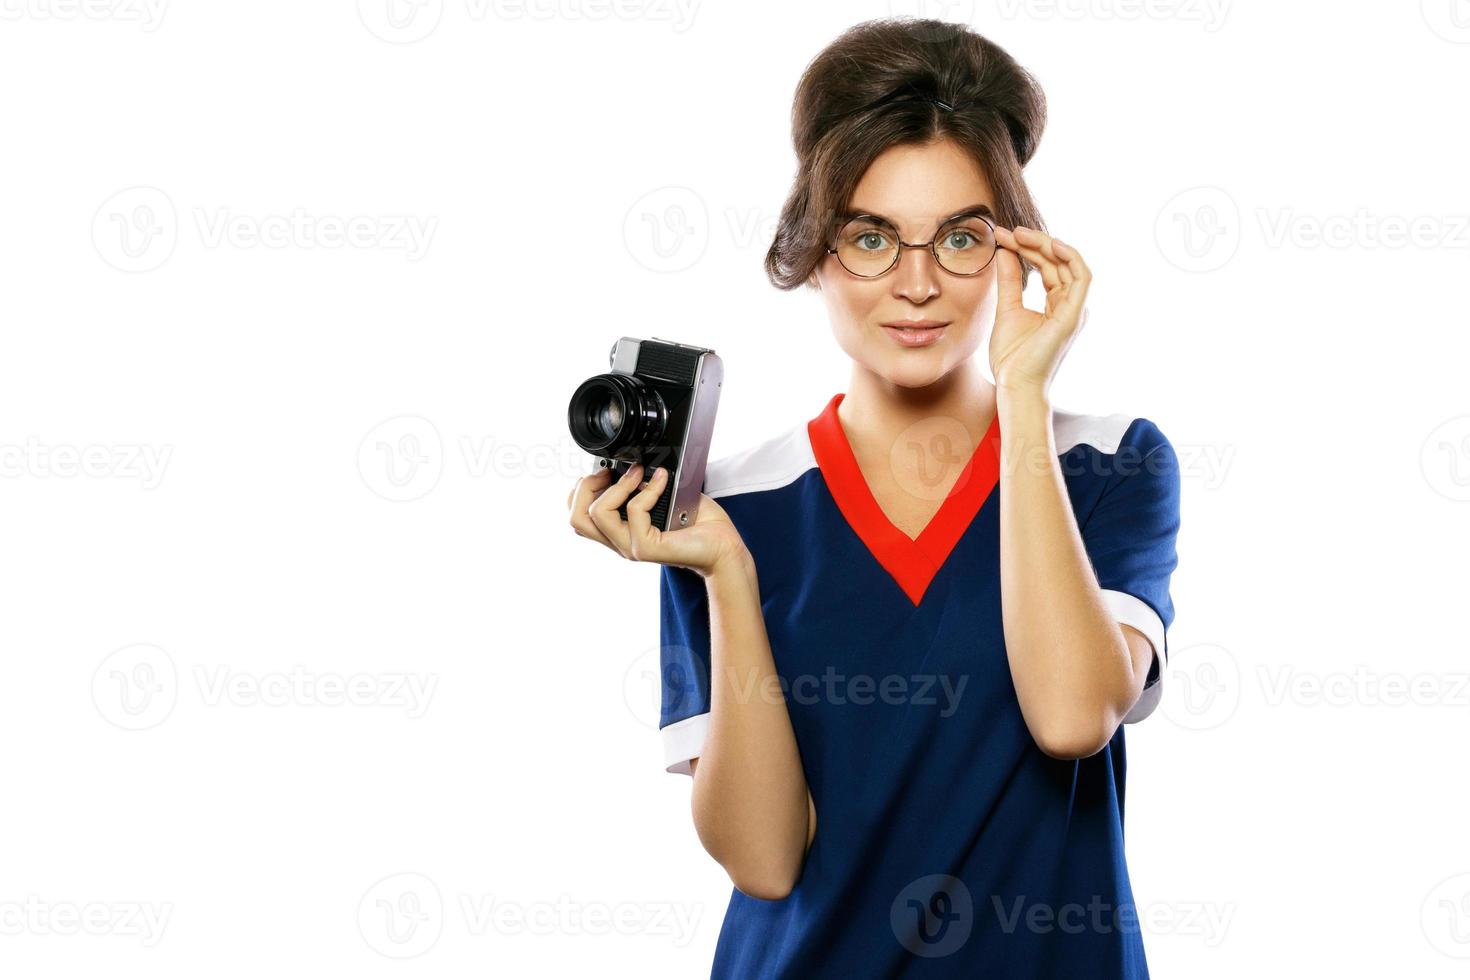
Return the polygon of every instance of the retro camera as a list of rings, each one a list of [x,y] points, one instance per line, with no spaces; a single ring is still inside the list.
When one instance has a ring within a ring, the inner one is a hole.
[[[695,524],[723,377],[723,363],[713,350],[656,338],[642,339],[623,337],[614,344],[609,354],[610,372],[591,377],[576,388],[568,407],[568,423],[572,437],[583,449],[599,458],[598,466],[612,469],[617,480],[634,464],[643,463],[645,481],[660,466],[667,469],[669,480],[650,514],[652,525],[666,531]],[[619,506],[619,515],[626,521],[626,505]]]

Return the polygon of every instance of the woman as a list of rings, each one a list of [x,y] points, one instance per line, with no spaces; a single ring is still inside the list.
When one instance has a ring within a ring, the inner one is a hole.
[[[758,446],[709,464],[696,525],[663,534],[647,516],[668,477],[634,468],[613,485],[605,470],[580,480],[569,501],[574,528],[632,560],[662,562],[663,737],[668,771],[693,775],[693,816],[701,841],[734,882],[711,975],[730,978],[944,976],[1146,978],[1147,969],[1122,846],[1125,721],[1141,721],[1158,703],[1178,524],[1178,461],[1162,432],[1146,418],[1073,414],[1051,406],[1049,384],[1081,325],[1091,273],[1078,250],[1047,234],[1021,176],[1045,125],[1045,100],[1036,82],[997,46],[959,26],[893,18],[852,27],[810,63],[797,89],[792,131],[800,169],[766,262],[771,281],[785,290],[807,282],[822,293],[838,345],[852,361],[851,382],[815,415]],[[1044,311],[1025,309],[1021,298],[1028,267],[1039,271],[1047,292]],[[987,341],[992,383],[972,356]]]

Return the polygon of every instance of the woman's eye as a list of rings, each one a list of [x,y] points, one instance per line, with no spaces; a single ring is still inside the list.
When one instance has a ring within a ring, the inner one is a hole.
[[[955,249],[959,249],[967,247],[973,243],[974,236],[969,231],[956,231],[950,233],[947,237],[947,247]]]
[[[862,248],[869,250],[880,250],[886,248],[888,243],[885,236],[878,232],[870,231],[859,234],[856,239],[857,244]]]

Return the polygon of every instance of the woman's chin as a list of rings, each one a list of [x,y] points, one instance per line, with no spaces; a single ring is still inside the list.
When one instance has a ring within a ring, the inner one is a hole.
[[[869,361],[870,369],[894,385],[906,388],[921,388],[929,386],[942,378],[946,374],[947,358],[938,350],[931,349],[923,351],[911,350],[897,353],[888,352]]]

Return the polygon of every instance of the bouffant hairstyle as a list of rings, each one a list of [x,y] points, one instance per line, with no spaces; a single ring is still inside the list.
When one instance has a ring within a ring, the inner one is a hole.
[[[1037,148],[1047,119],[1045,97],[1037,81],[1002,48],[962,25],[927,19],[897,17],[865,21],[846,30],[810,62],[797,85],[792,112],[792,139],[799,166],[765,262],[767,276],[777,288],[788,290],[810,280],[837,229],[835,225],[865,171],[877,156],[892,146],[951,139],[974,157],[994,189],[997,222],[1003,227],[1026,226],[1044,231],[1043,221],[1021,175]],[[1022,261],[1023,284],[1030,270]]]

